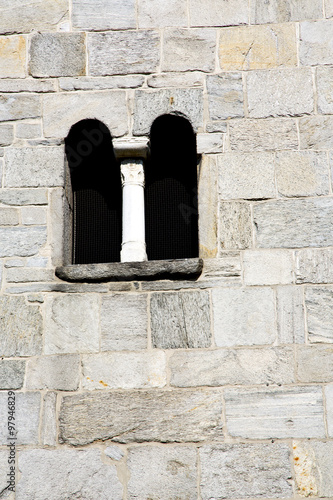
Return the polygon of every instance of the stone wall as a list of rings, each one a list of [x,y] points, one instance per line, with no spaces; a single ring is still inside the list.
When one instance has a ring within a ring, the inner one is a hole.
[[[333,198],[332,194],[333,134],[333,0],[75,0],[7,1],[0,3],[0,498],[23,500],[220,499],[333,498]],[[198,151],[201,155],[198,192],[200,256],[204,259],[204,271],[198,280],[175,280],[86,283],[68,283],[55,277],[55,267],[64,263],[64,201],[65,175],[64,140],[73,124],[85,118],[95,118],[106,124],[115,140],[148,135],[154,118],[174,111],[187,116],[197,134]],[[7,490],[8,461],[8,389],[16,392],[16,493]]]

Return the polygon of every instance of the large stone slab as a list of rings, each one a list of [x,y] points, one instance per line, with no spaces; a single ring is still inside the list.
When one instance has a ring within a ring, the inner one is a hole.
[[[305,321],[303,289],[301,287],[291,286],[282,287],[277,287],[277,316],[278,338],[278,342],[281,344],[305,344]]]
[[[294,282],[294,262],[292,252],[285,250],[246,250],[243,255],[244,285],[269,285],[290,284]]]
[[[234,201],[236,202],[220,202],[219,219],[219,248],[222,250],[252,248],[252,220],[250,204],[243,202]]]
[[[41,101],[39,95],[20,95],[0,94],[0,121],[10,121],[23,119],[30,118],[39,118],[41,115]]]
[[[333,63],[333,42],[332,38],[333,22],[332,20],[322,20],[318,21],[307,21],[300,24],[300,46],[299,51],[300,63],[305,66],[314,65],[325,65]]]
[[[321,0],[290,0],[274,2],[268,2],[265,0],[254,0],[251,5],[251,23],[256,24],[261,24],[282,22],[297,21],[304,19],[318,19],[322,18],[322,4]]]
[[[75,354],[70,354],[66,355],[58,355],[38,357],[28,360],[27,365],[26,385],[27,389],[37,389],[41,390],[45,389],[70,391],[78,389],[79,384],[80,366],[80,357]]]
[[[127,75],[125,76],[117,76],[95,77],[69,77],[59,78],[59,87],[63,90],[67,91],[84,90],[99,90],[133,88],[141,87],[145,81],[145,77],[140,75]]]
[[[243,89],[242,74],[240,73],[232,72],[230,73],[223,73],[219,75],[211,75],[207,77],[207,86],[209,109],[209,115],[211,120],[223,120],[231,118],[244,117]]]
[[[305,497],[317,496],[321,498],[330,498],[333,494],[333,480],[331,471],[333,466],[333,442],[308,441],[293,441],[293,453],[295,476],[296,484],[298,495]]]
[[[307,314],[308,333],[310,342],[315,343],[333,343],[333,287],[307,287],[305,291],[305,303]]]
[[[12,37],[0,37],[0,72],[1,78],[24,78],[26,75],[26,39],[22,36]]]
[[[41,397],[39,393],[35,392],[29,392],[27,393],[15,393],[15,425],[14,436],[16,436],[16,445],[38,445],[39,441],[39,424],[41,401]],[[6,422],[8,422],[8,396],[7,392],[0,392],[0,416],[2,424],[0,427],[0,444],[6,446],[10,437],[13,437],[8,434]]]
[[[333,125],[333,116],[313,116],[309,117],[303,117],[299,119],[300,141],[300,148],[304,149],[325,150],[333,148],[333,135],[332,131]]]
[[[138,28],[152,28],[178,26],[187,26],[188,23],[187,18],[187,7],[182,0],[170,0],[166,2],[159,0],[138,0]]]
[[[317,66],[317,80],[318,102],[318,109],[319,113],[328,114],[333,114],[333,67]]]
[[[300,382],[309,383],[333,382],[333,346],[298,346],[296,353],[297,378]]]
[[[34,226],[30,228],[22,228],[18,227],[10,228],[0,228],[0,257],[23,256],[30,256],[36,254],[41,247],[45,244],[47,235],[46,227]]]
[[[0,389],[14,390],[22,388],[24,382],[25,370],[25,361],[17,360],[6,360],[0,359]]]
[[[333,268],[332,264],[333,260],[333,249],[329,248],[325,248],[321,249],[303,249],[296,252],[296,283],[333,283]]]
[[[40,79],[36,80],[31,78],[24,79],[0,79],[0,92],[5,93],[30,92],[42,93],[47,92],[52,92],[56,90],[55,81],[50,80]]]
[[[48,193],[46,189],[34,188],[36,189],[2,189],[0,192],[0,203],[7,205],[47,205],[48,201]]]
[[[72,7],[72,23],[74,28],[87,31],[93,30],[93,31],[136,28],[135,4],[135,0],[87,0],[83,4],[81,0],[74,0]]]
[[[110,440],[122,443],[139,442],[198,442],[208,439],[222,439],[222,400],[221,393],[217,391],[193,391],[178,390],[166,391],[156,389],[149,391],[123,391],[111,392],[98,391],[63,397],[60,413],[60,442],[77,445],[82,445],[99,440]]]
[[[246,0],[233,0],[226,2],[218,3],[213,0],[205,0],[205,3],[199,0],[190,0],[189,6],[190,20],[191,26],[226,26],[243,24],[247,24],[249,20],[248,17],[248,4]]]

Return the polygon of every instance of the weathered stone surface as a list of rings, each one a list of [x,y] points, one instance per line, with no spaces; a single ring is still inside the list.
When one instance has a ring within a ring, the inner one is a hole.
[[[48,92],[52,92],[56,90],[55,85],[55,81],[39,79],[38,80],[28,79],[0,79],[0,92],[6,93],[27,92],[34,92],[39,93]]]
[[[128,467],[130,475],[130,479],[128,485],[128,498],[146,498],[164,500],[175,498],[179,500],[194,500],[197,498],[196,461],[196,452],[195,448],[185,447],[157,447],[139,446],[141,447],[130,448],[128,456]]]
[[[294,279],[293,274],[294,270],[293,253],[285,250],[271,250],[267,251],[263,250],[248,250],[244,252],[243,257],[244,281],[245,285],[264,285],[287,284],[293,283]]]
[[[296,387],[269,389],[229,389],[225,391],[227,429],[231,436],[254,439],[288,438],[292,437],[299,438],[325,438],[325,432],[322,390],[320,386],[300,386]]]
[[[307,149],[322,150],[333,149],[333,136],[332,132],[333,128],[333,116],[313,116],[309,117],[304,117],[299,120],[300,138],[300,149]]]
[[[19,95],[11,96],[13,95],[0,94],[0,121],[11,121],[20,119],[31,118],[39,118],[41,115],[41,106],[40,97],[36,95]]]
[[[117,461],[121,460],[124,456],[124,451],[118,446],[108,446],[104,451],[105,454],[110,458]]]
[[[189,9],[191,26],[227,26],[232,25],[247,24],[249,20],[248,17],[248,4],[246,0],[232,0],[227,2],[217,3],[213,0],[205,0],[205,3],[199,0],[190,0]]]
[[[22,475],[18,482],[16,496],[17,500],[53,500],[73,498],[78,495],[83,499],[96,498],[103,500],[118,500],[122,498],[123,490],[114,465],[106,465],[101,459],[101,453],[100,449],[78,450],[67,449],[61,450],[34,449],[21,452],[19,458],[18,467]]]
[[[322,18],[322,4],[321,0],[297,0],[299,1],[290,0],[275,2],[267,2],[264,0],[255,0],[251,6],[251,23],[256,24],[296,21],[304,19],[313,19]]]
[[[318,109],[319,113],[328,114],[333,113],[333,67],[317,66],[317,80],[318,102]]]
[[[82,30],[104,31],[105,30],[121,29],[136,28],[135,4],[134,0],[88,0],[83,3],[79,0],[74,0],[72,9],[72,19],[73,27]]]
[[[219,245],[222,250],[229,249],[243,249],[252,247],[252,231],[251,212],[250,205],[244,202],[227,202],[223,203],[220,203],[219,220]]]
[[[111,440],[122,443],[150,441],[163,442],[199,442],[207,439],[222,438],[222,401],[220,391],[188,391],[180,390],[166,391],[155,389],[150,391],[144,391],[108,392],[100,391],[64,397],[62,403],[60,415],[60,442],[78,445],[90,443],[96,440]]]
[[[333,384],[325,387],[324,392],[325,390],[326,408],[327,418],[328,436],[332,438],[333,436]]]
[[[186,4],[181,0],[169,0],[167,3],[159,0],[138,0],[138,28],[151,28],[177,26],[187,26],[187,11]]]
[[[76,390],[79,384],[80,356],[73,354],[69,354],[67,355],[57,355],[34,358],[35,359],[28,360],[27,367],[26,385],[27,389],[38,389],[63,390],[67,391]]]
[[[1,78],[24,78],[26,73],[26,39],[22,36],[12,37],[0,37],[0,72]]]
[[[9,490],[5,491],[8,486],[7,482],[8,478],[7,473],[9,473],[10,467],[8,463],[9,452],[7,450],[9,449],[2,449],[4,450],[0,450],[0,469],[2,473],[0,477],[0,490],[3,498],[9,500],[15,500],[15,496],[14,498],[15,493],[11,493]]]
[[[71,78],[69,77],[59,78],[59,85],[62,90],[70,91],[81,90],[103,90],[121,88],[136,88],[142,86],[145,80],[143,76],[135,75],[133,76],[122,76],[100,77],[83,77]]]
[[[16,137],[18,138],[29,139],[33,139],[39,137],[41,137],[41,124],[40,122],[36,123],[28,123],[22,122],[24,123],[17,123],[16,126]]]
[[[276,339],[276,328],[274,318],[275,313],[274,294],[272,288],[220,288],[212,291],[213,304],[214,332],[216,345],[220,347],[242,345],[256,345],[273,344]]]
[[[251,26],[231,28],[226,28],[220,31],[220,39],[219,52],[220,66],[223,71],[238,70],[266,69],[280,67],[290,67],[297,66],[297,55],[296,32],[294,24],[283,24],[285,25],[263,26]]]
[[[324,249],[304,249],[296,252],[296,283],[333,283],[333,268],[332,264],[333,260],[333,249],[328,248]]]
[[[30,228],[0,228],[0,257],[23,256],[30,256],[36,254],[41,247],[46,243],[46,227],[41,227],[35,226]]]
[[[208,122],[206,125],[206,132],[211,133],[219,132],[223,133],[227,133],[228,129],[227,121],[216,121],[212,122]]]
[[[99,301],[98,296],[88,295],[77,295],[51,296],[46,298],[45,305],[45,354],[97,352],[99,349]]]
[[[188,71],[199,70],[209,72],[213,71],[215,67],[215,58],[216,36],[215,30],[201,29],[191,29],[167,28],[164,35],[162,67],[162,71]]]
[[[163,387],[166,385],[166,360],[165,355],[162,351],[146,352],[144,351],[139,353],[127,352],[111,353],[113,354],[106,353],[94,355],[83,355],[82,362],[83,371],[82,388],[90,390],[107,388],[120,389],[125,389]]]
[[[165,349],[184,348],[192,348],[209,347],[211,343],[210,312],[209,296],[207,292],[178,292],[174,293],[157,293],[152,295],[150,303],[152,343],[154,347]],[[192,313],[196,310],[196,314]]]
[[[196,72],[191,72],[189,73],[168,73],[159,75],[154,75],[148,78],[147,83],[149,87],[157,88],[162,87],[202,87],[204,82],[204,73]]]
[[[47,205],[48,201],[48,194],[46,189],[40,189],[2,189],[0,192],[0,203],[7,205]]]
[[[232,120],[229,125],[229,133],[230,149],[233,151],[261,151],[270,150],[274,151],[283,150],[298,149],[298,139],[296,121],[291,119],[284,119],[274,118],[276,119],[254,120],[249,119],[243,120]]]
[[[0,210],[0,225],[3,226],[13,226],[19,224],[19,213],[17,209],[13,208],[5,208],[1,207]]]
[[[39,148],[11,148],[6,151],[5,156],[5,183],[6,187],[29,187],[52,186],[62,186],[64,182],[65,161],[64,163],[64,151],[63,147],[41,147]]]
[[[311,246],[328,246],[333,245],[333,199],[330,198],[314,199],[308,200],[291,200],[271,201],[254,205],[253,209],[254,221],[256,229],[257,246],[266,248],[287,247],[295,248]]]
[[[37,445],[39,440],[39,418],[41,402],[40,394],[35,392],[21,393],[15,393],[15,430],[17,438],[16,443],[18,445]],[[8,420],[8,396],[7,392],[0,392],[0,414],[1,422],[6,423]],[[0,445],[7,445],[8,441],[8,434],[7,425],[2,425],[0,428]]]
[[[85,48],[85,37],[84,33],[38,33],[32,37],[30,47],[30,58],[29,67],[31,75],[35,77],[79,76],[85,74],[86,61]]]
[[[292,497],[293,491],[290,483],[291,467],[289,459],[289,448],[287,444],[233,444],[207,445],[200,448],[201,476],[201,499],[208,500],[215,498],[247,498],[251,497],[280,498]]]
[[[46,208],[42,207],[23,207],[21,210],[21,220],[23,225],[43,225],[47,223],[47,213]]]
[[[190,121],[195,132],[203,125],[203,93],[201,89],[165,89],[163,90],[152,91],[138,90],[135,93],[135,102],[133,132],[134,135],[142,135],[149,134],[152,123],[160,115],[172,113],[178,113],[186,117]]]
[[[0,360],[0,389],[9,389],[13,390],[22,388],[24,380],[25,370],[25,361],[13,360]]]
[[[56,95],[50,95],[44,96],[43,113],[44,133],[46,137],[66,137],[72,125],[81,120],[93,118],[98,120],[108,127],[112,136],[121,136],[128,132],[128,122],[126,98],[126,93],[123,91],[104,91],[96,93],[89,92],[75,93],[64,93]]]
[[[274,157],[273,153],[263,152],[255,153],[227,153],[217,156],[217,160],[219,179],[219,191],[220,199],[224,200],[233,199],[252,199],[273,198],[276,194],[275,186],[274,163]]]
[[[217,166],[215,156],[204,155],[201,162],[198,174],[198,199],[199,221],[199,253],[202,258],[216,257],[218,249],[217,248],[217,222],[216,217],[218,200],[217,197]]]
[[[228,279],[233,278],[237,279],[241,277],[241,269],[240,252],[225,252],[220,255],[220,258],[213,258],[204,260],[204,266],[202,278],[205,279],[205,278]]]
[[[242,77],[241,73],[224,73],[219,75],[211,75],[207,77],[207,85],[209,109],[210,120],[223,120],[225,119],[244,116],[243,89]]]
[[[290,286],[288,287],[277,287],[277,316],[278,338],[278,342],[281,344],[305,344],[305,325],[303,299],[303,291],[301,287]]]
[[[100,34],[88,34],[88,48],[89,70],[90,74],[95,76],[125,74],[129,73],[129,67],[131,73],[150,73],[156,71],[159,63],[160,55],[160,37],[157,31],[150,30],[142,30],[138,31],[126,31],[112,32]]]
[[[250,118],[263,118],[273,116],[296,116],[304,114],[310,114],[314,112],[314,102],[312,78],[311,70],[307,68],[287,69],[265,71],[252,71],[247,74],[247,86],[248,108]],[[298,91],[302,87],[302,92]]]
[[[195,281],[189,280],[182,280],[178,281],[172,280],[167,280],[153,281],[141,282],[140,285],[142,291],[176,291],[183,290],[205,290],[213,288],[218,288],[224,283],[224,279],[199,279]],[[227,282],[230,284],[234,283],[234,278],[225,278],[225,282]]]
[[[10,287],[6,289],[6,293],[13,294],[37,293],[44,292],[52,292],[76,294],[89,293],[107,293],[109,290],[108,286],[101,284],[78,284],[56,283],[40,283],[36,284],[34,283],[32,284],[28,284],[24,286],[18,286]]]
[[[44,395],[43,402],[43,414],[42,421],[41,440],[43,445],[51,446],[55,446],[57,442],[57,423],[56,410],[57,392],[48,392]]]
[[[315,496],[328,498],[333,496],[333,481],[331,472],[333,464],[332,460],[333,454],[333,442],[301,441],[293,441],[293,452],[295,476],[299,496],[306,497]]]
[[[202,133],[197,135],[197,154],[223,153],[223,145],[224,139],[223,134],[219,133]]]
[[[333,382],[333,347],[325,346],[298,346],[296,353],[297,367],[297,379],[301,382],[309,383],[326,382]]]
[[[307,312],[308,333],[310,342],[315,343],[333,343],[333,289],[330,287],[307,287],[305,293],[305,304]]]
[[[307,21],[300,24],[300,47],[299,51],[300,61],[301,65],[325,65],[333,63],[333,43],[332,39],[333,21],[322,20],[318,21],[313,21],[309,22]]]

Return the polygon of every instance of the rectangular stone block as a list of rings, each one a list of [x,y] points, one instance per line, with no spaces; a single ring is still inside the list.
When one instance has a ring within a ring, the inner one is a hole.
[[[318,66],[316,71],[317,81],[318,103],[318,109],[319,113],[326,114],[333,114],[333,67],[322,67]]]
[[[7,208],[1,207],[0,210],[0,225],[3,226],[14,226],[19,224],[19,212],[17,209],[13,208]]]
[[[205,75],[200,72],[191,72],[187,73],[173,73],[159,74],[148,77],[147,81],[148,87],[158,88],[163,87],[202,87],[204,83]]]
[[[303,299],[303,290],[301,287],[289,286],[287,287],[277,287],[277,316],[278,338],[278,342],[281,344],[305,344],[305,323]]]
[[[0,79],[0,92],[3,93],[31,92],[41,93],[46,92],[54,92],[56,89],[55,85],[55,81],[39,79],[38,80],[28,79]]]
[[[200,154],[206,154],[204,155],[215,153],[222,153],[223,151],[224,138],[223,134],[219,133],[202,133],[197,135],[197,153]]]
[[[63,397],[60,414],[60,442],[76,445],[83,445],[102,439],[123,443],[138,442],[199,442],[209,439],[222,439],[222,402],[221,393],[215,390],[197,391],[193,390],[189,391],[179,390],[165,391],[156,389],[148,391],[119,391],[115,392],[103,391],[98,391]]]
[[[296,0],[276,1],[267,3],[265,0],[254,0],[251,6],[251,24],[261,24],[281,22],[297,21],[305,19],[315,19],[322,18],[323,15],[322,10],[322,4],[321,0]]]
[[[144,76],[137,75],[131,76],[128,76],[90,77],[69,77],[59,78],[59,87],[63,90],[69,91],[82,90],[98,90],[133,88],[141,87],[145,80]]]
[[[15,393],[15,425],[16,445],[38,445],[39,441],[39,420],[41,401],[41,397],[39,393],[35,392],[29,392],[27,393]],[[8,422],[8,396],[7,392],[0,392],[0,414],[1,422],[5,423]],[[6,446],[8,442],[8,432],[7,425],[2,425],[0,428],[0,444]]]
[[[40,122],[36,123],[28,123],[22,122],[24,123],[17,123],[16,126],[16,136],[17,138],[28,139],[32,139],[41,137],[42,133],[41,128],[41,124]]]
[[[314,112],[314,100],[312,78],[311,70],[306,68],[297,68],[293,69],[285,69],[266,71],[254,71],[247,73],[247,93],[249,118],[263,118],[273,116],[297,116],[305,114],[310,114]],[[302,87],[302,92],[298,91]]]
[[[303,117],[299,119],[300,141],[300,148],[305,149],[324,150],[333,149],[333,136],[332,132],[333,124],[333,116],[313,116],[309,117]]]
[[[288,444],[273,443],[275,444],[231,444],[207,445],[200,448],[201,478],[201,499],[208,500],[215,498],[226,498],[230,499],[237,498],[282,498],[291,497],[293,493],[290,482],[291,470]]]
[[[292,248],[303,247],[328,246],[333,245],[333,198],[315,198],[310,199],[271,201],[253,205],[253,211],[254,221],[256,230],[257,247],[272,248],[286,247]]]
[[[212,291],[213,311],[213,318],[215,342],[218,347],[226,347],[240,345],[258,345],[273,344],[276,339],[275,308],[274,293],[273,288],[261,288],[225,288],[215,289]]]
[[[247,439],[298,438],[325,438],[324,414],[322,390],[321,386],[299,386],[297,387],[266,389],[230,389],[225,391],[226,413],[227,428],[230,435]]]
[[[333,17],[333,0],[324,0],[324,6],[325,10],[326,18],[329,18]]]
[[[198,348],[209,347],[211,343],[210,312],[210,307],[209,294],[206,292],[197,291],[195,292],[156,293],[151,295],[150,306],[152,343],[155,348],[169,349],[182,348]],[[194,310],[198,314],[193,314]]]
[[[3,498],[7,500],[15,500],[15,493],[8,490],[6,491],[8,487],[8,482],[7,484],[8,476],[6,475],[9,471],[10,464],[9,466],[8,462],[9,453],[7,450],[9,449],[3,449],[1,450],[0,451],[0,469],[2,472],[0,479],[0,491],[2,491]]]
[[[32,118],[39,118],[41,115],[41,103],[39,95],[15,95],[15,96],[4,94],[0,94],[0,121],[12,121],[21,119]]]
[[[332,287],[307,287],[305,291],[305,305],[307,312],[308,335],[310,343],[333,343],[333,291]]]
[[[204,3],[199,0],[190,0],[189,6],[190,20],[190,26],[226,26],[243,24],[247,24],[249,20],[248,13],[248,4],[246,0],[233,0],[226,2],[216,2],[213,0],[206,0]]]
[[[79,383],[80,360],[80,356],[75,354],[70,354],[64,355],[43,356],[28,360],[27,364],[26,387],[31,390],[41,390],[46,389],[53,390],[74,391],[78,389]]]
[[[240,252],[223,252],[219,258],[208,258],[204,260],[204,267],[202,273],[201,278],[210,278],[222,280],[224,279],[227,280],[233,279],[240,281],[242,271],[241,267]]]
[[[0,201],[2,204],[9,205],[47,205],[48,201],[48,193],[46,189],[34,188],[36,189],[2,189],[0,192]]]
[[[0,37],[0,72],[1,78],[24,78],[26,75],[26,42],[25,37],[21,36],[13,36],[11,37]]]
[[[50,446],[56,446],[57,442],[57,417],[56,412],[57,392],[48,392],[44,395],[43,402],[43,415],[42,419],[41,440],[43,445]]]
[[[73,27],[80,30],[91,31],[99,31],[119,29],[123,29],[136,28],[135,4],[134,0],[87,0],[83,4],[81,0],[74,0],[72,8],[72,19]]]
[[[138,28],[159,28],[174,26],[187,26],[187,5],[181,0],[170,0],[166,2],[159,0],[138,0]]]
[[[297,346],[296,357],[297,377],[298,381],[306,383],[312,383],[333,382],[333,347],[325,346]]]
[[[23,207],[21,210],[21,220],[23,225],[40,225],[47,224],[47,211],[45,207]]]
[[[332,38],[333,22],[332,20],[322,20],[318,21],[305,21],[300,24],[300,44],[299,51],[300,63],[305,66],[316,65],[322,65],[333,64],[333,42]]]
[[[24,283],[37,282],[54,281],[55,277],[54,276],[54,269],[43,269],[33,268],[19,267],[17,268],[8,269],[6,275],[6,279],[8,283]]]
[[[333,436],[333,384],[326,386],[324,390],[326,402],[326,410],[327,416],[326,414],[328,433],[328,435],[331,439]]]
[[[201,162],[198,177],[198,199],[199,221],[199,255],[203,258],[216,257],[217,253],[217,222],[216,218],[217,208],[217,168],[215,156],[204,155]]]
[[[47,234],[46,227],[33,226],[35,227],[28,228],[14,227],[0,228],[0,257],[22,256],[23,257],[35,255],[46,242]]]
[[[0,359],[0,389],[11,390],[21,389],[23,385],[24,381],[25,371],[25,361],[13,360],[6,360]]]
[[[244,116],[243,90],[242,75],[241,73],[225,73],[218,75],[211,75],[207,77],[207,86],[209,109],[209,115],[211,120],[223,120],[231,118],[240,117]]]
[[[308,441],[293,441],[293,454],[295,475],[297,491],[298,495],[304,497],[317,496],[321,498],[330,498],[333,494],[333,481],[331,472],[333,465],[333,442]]]
[[[263,250],[246,250],[243,254],[244,285],[269,285],[290,284],[294,282],[294,270],[293,253],[286,250],[271,250],[267,251]]]
[[[296,252],[296,283],[333,283],[333,269],[332,265],[333,257],[333,249],[328,248],[324,249],[304,249]]]
[[[164,35],[163,48],[162,71],[189,71],[198,70],[208,72],[212,72],[215,66],[216,30],[200,29],[194,29],[166,28]]]
[[[251,209],[249,204],[244,202],[239,202],[230,202],[220,203],[219,218],[219,246],[220,250],[240,249],[251,248],[252,246],[252,226]]]

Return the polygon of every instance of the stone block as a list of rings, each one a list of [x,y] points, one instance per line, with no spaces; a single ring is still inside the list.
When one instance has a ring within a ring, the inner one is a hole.
[[[84,445],[99,440],[110,440],[121,443],[140,442],[199,442],[209,439],[222,439],[222,397],[219,391],[205,390],[207,391],[161,390],[156,389],[148,391],[96,391],[63,397],[60,413],[60,442],[76,445]]]
[[[333,17],[333,0],[324,0],[324,5],[326,16],[326,18],[330,18]]]
[[[221,498],[235,499],[244,498],[284,498],[293,496],[292,487],[290,483],[291,469],[288,445],[284,443],[264,444],[231,444],[207,445],[200,448],[201,476],[201,499],[206,500]]]
[[[217,253],[217,222],[216,218],[217,208],[217,168],[215,156],[208,156],[204,155],[201,162],[198,177],[198,197],[199,219],[199,255],[203,258],[216,257]]]
[[[10,467],[8,463],[9,452],[7,447],[7,449],[0,450],[0,469],[2,472],[0,479],[0,490],[2,493],[3,498],[7,500],[15,500],[15,493],[11,493],[9,490],[5,491],[8,487],[8,483],[7,482],[8,478],[7,473],[9,473]]]
[[[62,138],[66,137],[70,129],[73,125],[81,120],[92,118],[100,121],[109,128],[111,135],[116,137],[124,135],[128,132],[128,114],[125,91],[106,91],[95,93],[90,92],[74,93],[64,93],[44,96],[43,107],[43,113],[44,135],[47,137],[58,137]]]
[[[0,226],[14,226],[19,224],[19,212],[17,209],[13,208],[7,208],[1,207],[0,210]]]
[[[219,194],[221,200],[236,199],[255,199],[272,198],[276,197],[275,180],[274,157],[273,153],[265,152],[258,152],[256,153],[227,153],[217,156],[217,160],[219,179]]]
[[[240,117],[244,117],[243,88],[242,77],[241,73],[231,73],[233,72],[216,75],[211,75],[207,77],[207,86],[209,109],[209,115],[211,120],[223,120],[231,118]]]
[[[324,67],[317,66],[317,81],[318,103],[318,109],[319,113],[326,114],[333,114],[333,67]]]
[[[138,0],[138,28],[159,28],[175,26],[187,26],[187,11],[186,4],[181,0],[170,0],[166,2],[159,0]]]
[[[204,155],[215,153],[222,153],[223,151],[224,136],[220,133],[202,133],[197,135],[197,153],[200,154],[206,154]]]
[[[159,116],[165,114],[179,114],[184,116],[190,121],[195,132],[203,125],[203,93],[201,89],[165,89],[153,91],[137,90],[135,93],[135,103],[133,133],[135,135],[142,135],[149,134],[152,123]]]
[[[15,419],[16,445],[38,445],[39,441],[39,419],[41,403],[41,397],[39,393],[35,392],[29,392],[27,393],[15,393]],[[8,421],[8,396],[7,392],[0,392],[0,414],[1,422],[4,423]],[[6,446],[8,442],[8,434],[7,425],[2,425],[0,428],[0,444]]]
[[[241,276],[241,267],[240,252],[225,252],[221,254],[220,258],[208,258],[204,260],[204,266],[202,274],[200,279],[210,278],[222,280],[224,279],[227,280],[234,278],[238,280]]]
[[[67,295],[59,296],[59,295],[47,297],[45,303],[45,354],[98,352],[99,348],[99,300],[98,296],[92,295]]]
[[[309,117],[303,117],[299,119],[300,141],[300,149],[307,149],[322,150],[333,149],[333,136],[332,132],[333,124],[333,116],[313,116]]]
[[[18,94],[13,96],[9,94],[0,94],[0,121],[12,121],[21,119],[32,118],[39,118],[41,115],[41,103],[39,95],[23,95]]]
[[[239,202],[230,202],[220,203],[219,218],[219,246],[221,250],[238,249],[243,249],[252,247],[252,232],[251,209],[249,204],[244,202]]]
[[[226,2],[216,2],[213,0],[206,0],[204,4],[201,0],[190,0],[189,6],[190,20],[190,26],[226,26],[243,24],[247,24],[249,20],[248,13],[248,4],[246,0],[233,0]]]
[[[21,123],[17,123],[16,126],[16,136],[17,138],[26,139],[32,139],[36,138],[41,137],[42,133],[41,132],[41,124],[40,122],[36,123],[27,123],[23,122]]]
[[[254,205],[253,210],[254,221],[256,230],[257,247],[274,248],[284,247],[288,248],[324,246],[328,246],[333,245],[333,199],[329,198],[315,198],[310,200],[303,199],[271,201]]]
[[[332,20],[322,20],[318,21],[305,21],[300,24],[300,43],[299,50],[300,64],[305,66],[333,64],[333,42],[332,38],[333,22]]]
[[[19,458],[18,465],[21,475],[16,488],[16,500],[55,500],[69,498],[76,498],[78,494],[82,499],[95,498],[102,500],[119,500],[123,494],[123,488],[117,474],[116,466],[103,463],[100,449],[79,450],[69,449],[56,450],[36,449],[21,451]]]
[[[120,460],[124,457],[124,453],[123,449],[118,446],[108,446],[104,451],[105,455],[114,460],[118,461]]]
[[[332,457],[333,457],[333,442],[308,441],[293,441],[293,453],[295,476],[297,492],[301,497],[308,497],[317,496],[321,498],[330,498],[333,494],[333,481],[331,472],[333,465]]]
[[[183,348],[198,348],[209,347],[211,343],[210,310],[209,293],[197,291],[195,292],[156,293],[151,296],[150,305],[152,345],[156,348],[168,349]],[[194,310],[198,314],[193,314]]]
[[[206,132],[211,133],[219,132],[223,133],[227,133],[228,129],[228,126],[227,121],[214,121],[212,122],[208,122],[206,125]]]
[[[197,464],[196,449],[193,447],[156,447],[141,446],[129,449],[128,458],[128,467],[130,475],[130,479],[128,485],[128,498],[132,499],[141,498],[146,498],[164,500],[168,500],[171,498],[177,498],[177,500],[193,500],[197,498]]]
[[[143,351],[139,353],[129,352],[105,353],[94,355],[83,355],[82,362],[83,372],[82,387],[89,390],[100,389],[147,389],[155,387],[164,387],[166,384],[166,362],[165,353],[161,351],[157,351],[151,352]]]
[[[281,66],[286,67],[293,67],[297,66],[297,54],[296,31],[294,24],[283,24],[285,25],[263,26],[249,26],[243,27],[225,28],[220,32],[219,53],[220,66],[223,71],[247,70],[276,68]]]
[[[247,439],[298,438],[325,438],[325,432],[322,388],[318,386],[300,386],[295,387],[268,389],[229,389],[225,391],[227,429],[230,436]]]
[[[282,22],[297,21],[305,19],[313,19],[322,18],[322,4],[321,0],[298,0],[296,1],[292,0],[268,2],[264,0],[254,0],[251,6],[251,15],[250,13],[251,24],[281,23]]]
[[[36,189],[2,189],[0,192],[0,203],[7,205],[47,205],[48,201],[48,193],[46,189],[34,188]]]
[[[305,305],[307,312],[308,335],[310,343],[333,343],[333,291],[332,287],[307,287],[305,291]]]
[[[331,439],[333,436],[333,384],[326,386],[324,390],[326,402],[326,415],[327,421],[328,435]]]
[[[312,383],[333,382],[333,347],[325,346],[298,346],[296,353],[296,359],[297,373],[296,373],[298,381],[306,383]]]
[[[303,299],[303,291],[301,287],[290,286],[288,287],[277,287],[277,316],[278,338],[278,342],[281,344],[305,344],[305,323]]]
[[[0,299],[0,330],[2,333],[0,340],[0,351],[2,356],[12,357],[13,356],[34,356],[40,354],[42,350],[42,329],[43,331],[42,317],[38,306],[32,305],[28,305],[23,297],[14,297],[2,296]]]
[[[247,74],[247,87],[248,109],[250,118],[263,118],[273,116],[297,116],[305,114],[310,114],[314,112],[314,104],[313,87],[311,70],[307,68],[297,68],[293,69],[283,69],[267,71],[252,71]],[[298,91],[302,87],[302,92]]]
[[[189,71],[198,70],[208,72],[214,71],[215,63],[216,31],[209,29],[194,29],[166,28],[164,35],[163,48],[162,71]]]
[[[47,212],[46,208],[42,207],[23,207],[21,210],[21,220],[23,225],[42,225],[47,224]]]
[[[158,32],[151,30],[141,30],[139,31],[116,31],[107,33],[89,34],[87,42],[88,50],[89,71],[91,75],[95,76],[128,74],[130,68],[130,73],[151,73],[157,70],[160,60],[160,36]]]
[[[148,331],[147,294],[116,294],[102,298],[101,319],[101,351],[116,350],[130,350],[147,349],[147,341]]]
[[[81,0],[74,0],[72,8],[72,23],[74,28],[79,30],[90,31],[90,30],[97,31],[136,28],[135,1],[133,0],[89,0],[84,2],[83,4]]]
[[[85,33],[38,33],[31,38],[30,49],[30,59],[29,66],[30,74],[35,77],[46,77],[75,76],[84,75],[86,68],[85,37]]]
[[[118,76],[96,77],[69,77],[59,78],[59,87],[63,90],[67,91],[84,90],[98,90],[133,88],[141,87],[145,81],[145,77],[140,75],[131,75],[129,76]]]
[[[30,92],[40,93],[49,92],[54,92],[56,89],[55,85],[55,81],[39,79],[35,80],[26,78],[28,79],[0,79],[0,92],[5,93]]]
[[[213,317],[215,342],[218,347],[224,347],[244,345],[258,345],[273,344],[276,339],[275,310],[274,291],[270,288],[220,288],[212,291],[213,309]]]
[[[11,37],[0,37],[0,72],[1,78],[24,78],[26,74],[26,42],[25,37],[21,36],[13,36]]]
[[[248,250],[243,253],[244,285],[270,285],[289,284],[293,283],[294,279],[293,273],[294,269],[293,253],[286,250]]]
[[[43,415],[42,419],[41,440],[43,445],[50,446],[56,446],[57,442],[57,419],[56,412],[57,392],[48,392],[44,395],[43,402]]]
[[[333,249],[329,248],[324,249],[304,249],[296,252],[296,283],[333,283],[333,269],[332,265],[333,259]]]
[[[37,227],[25,228],[16,227],[14,228],[0,228],[0,257],[22,256],[23,257],[30,256],[36,254],[41,247],[45,244],[47,235],[45,227]]]
[[[13,360],[6,360],[0,359],[0,389],[12,390],[21,389],[23,385],[24,381],[25,371],[25,361]]]
[[[148,77],[147,81],[148,87],[158,88],[163,87],[203,87],[205,77],[205,73],[195,72],[183,73],[169,73],[153,75]]]
[[[41,356],[27,361],[26,388],[30,390],[41,390],[46,389],[53,390],[74,391],[78,389],[79,383],[80,359],[79,355],[73,354],[66,355]]]

